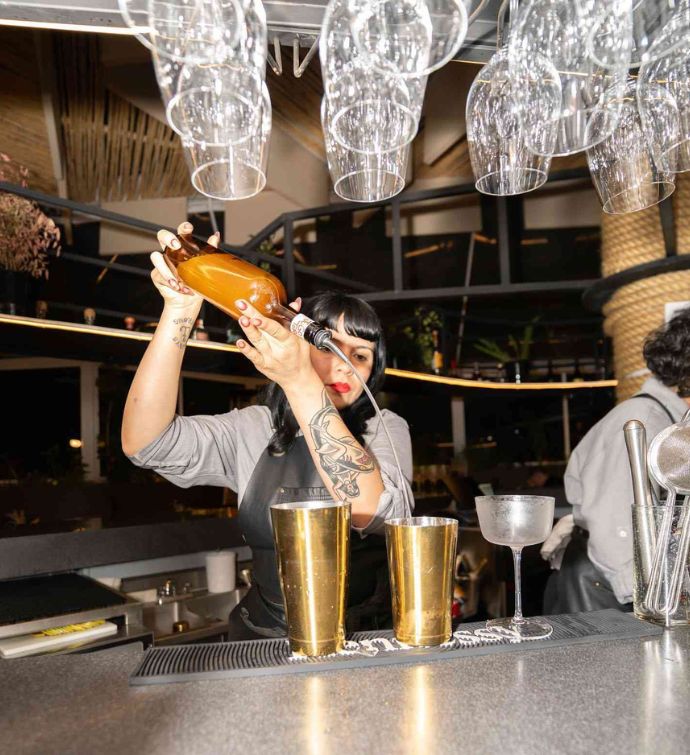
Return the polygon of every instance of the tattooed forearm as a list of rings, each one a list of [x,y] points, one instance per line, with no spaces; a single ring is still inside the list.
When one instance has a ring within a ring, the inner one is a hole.
[[[361,494],[357,479],[359,475],[373,472],[376,467],[373,457],[360,447],[353,437],[349,434],[339,438],[335,437],[329,429],[330,422],[339,416],[324,388],[323,395],[323,407],[310,420],[309,427],[322,468],[332,482],[334,495],[341,500],[356,498]]]
[[[178,334],[172,337],[173,342],[177,344],[180,349],[184,349],[189,338],[192,326],[192,318],[185,317],[183,318],[174,318],[173,323],[178,326]]]

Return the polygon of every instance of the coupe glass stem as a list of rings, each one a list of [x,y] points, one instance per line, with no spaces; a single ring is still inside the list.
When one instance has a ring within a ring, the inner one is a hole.
[[[512,553],[513,553],[515,581],[515,608],[513,620],[514,623],[521,623],[524,621],[522,613],[521,588],[521,557],[522,547],[515,547],[511,546]]]

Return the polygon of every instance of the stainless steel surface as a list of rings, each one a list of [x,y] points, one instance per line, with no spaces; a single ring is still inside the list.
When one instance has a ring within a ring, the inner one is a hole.
[[[340,752],[346,742],[348,752],[404,755],[408,753],[469,753],[473,755],[579,753],[590,755],[661,755],[686,752],[690,736],[690,627],[668,630],[658,638],[565,647],[405,666],[391,666],[277,677],[259,677],[136,688],[128,687],[128,677],[141,661],[142,653],[132,646],[83,655],[23,659],[2,663],[0,692],[4,739],[14,755],[43,755],[47,753],[146,753],[152,755],[239,753],[332,754]]]
[[[176,585],[175,581],[171,579],[167,579],[161,588],[159,588],[159,595],[165,596],[167,597],[176,595]]]
[[[222,633],[227,626],[229,614],[246,593],[246,589],[241,588],[227,593],[209,593],[204,590],[191,592],[174,597],[142,604],[142,623],[153,632],[156,644],[185,641]],[[185,629],[180,628],[180,624],[187,624]]]
[[[624,434],[632,476],[634,506],[644,507],[644,511],[638,513],[640,549],[640,565],[643,581],[647,583],[652,565],[656,540],[653,513],[648,507],[653,505],[651,490],[647,468],[647,452],[646,431],[643,423],[638,420],[629,420],[624,426]]]
[[[9,19],[46,24],[56,23],[106,29],[123,32],[126,28],[118,8],[118,0],[24,0],[8,1],[0,4],[0,19]],[[264,0],[270,39],[277,36],[283,45],[291,46],[296,38],[301,47],[310,48],[319,32],[327,0]],[[486,62],[495,50],[496,21],[500,0],[466,0],[466,5],[470,14],[479,13],[469,26],[467,37],[456,58],[476,62]]]

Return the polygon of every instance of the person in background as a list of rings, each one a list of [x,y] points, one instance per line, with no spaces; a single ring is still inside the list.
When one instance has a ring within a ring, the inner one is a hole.
[[[573,506],[574,527],[567,526],[566,517],[556,525],[543,556],[557,563],[562,555],[561,567],[550,578],[544,601],[544,613],[565,613],[612,608],[630,611],[633,588],[633,542],[631,509],[633,494],[631,475],[623,430],[627,420],[638,419],[645,425],[648,444],[663,429],[681,419],[690,406],[690,309],[686,309],[648,336],[643,347],[644,358],[651,376],[645,381],[640,392],[617,406],[591,428],[572,453],[564,478],[567,499]],[[565,552],[558,555],[566,542]]]
[[[559,485],[558,480],[554,477],[549,475],[547,471],[542,467],[536,467],[529,475],[525,483],[528,488],[539,488],[554,487]]]
[[[353,618],[376,616],[377,600],[391,610],[381,587],[381,575],[386,573],[385,547],[368,547],[382,532],[387,518],[411,516],[412,445],[406,421],[388,410],[382,411],[398,453],[405,479],[401,480],[385,432],[353,371],[357,371],[374,394],[381,386],[385,368],[385,344],[381,324],[373,309],[361,299],[338,293],[322,293],[303,303],[301,311],[332,330],[334,340],[352,362],[352,368],[330,353],[318,350],[240,300],[235,304],[244,314],[238,322],[244,334],[236,346],[270,382],[259,405],[212,416],[176,416],[178,385],[187,340],[203,300],[169,272],[159,252],[153,254],[152,280],[165,301],[162,316],[132,382],[125,407],[122,426],[122,449],[135,464],[150,469],[178,486],[213,485],[232,488],[239,496],[239,526],[253,556],[252,587],[230,616],[228,639],[239,640],[286,635],[286,625],[272,534],[270,505],[274,503],[332,499],[351,502],[354,536],[351,540],[348,629],[359,629]],[[180,247],[176,237],[165,230],[158,233],[161,246]],[[178,233],[192,233],[191,224],[182,224]],[[208,242],[216,246],[219,237],[215,234]],[[290,305],[300,311],[300,302]]]
[[[444,478],[444,482],[453,497],[458,511],[474,511],[475,507],[474,498],[483,494],[474,478],[469,474],[467,458],[462,452],[453,457],[448,473]]]

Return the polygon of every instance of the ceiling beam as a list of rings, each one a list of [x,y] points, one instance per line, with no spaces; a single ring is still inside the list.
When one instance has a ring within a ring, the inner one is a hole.
[[[465,296],[502,296],[563,291],[577,291],[589,289],[597,280],[567,280],[565,281],[545,281],[521,283],[476,285],[462,286],[380,291],[358,294],[359,298],[370,301],[425,300],[430,299],[455,298]]]

